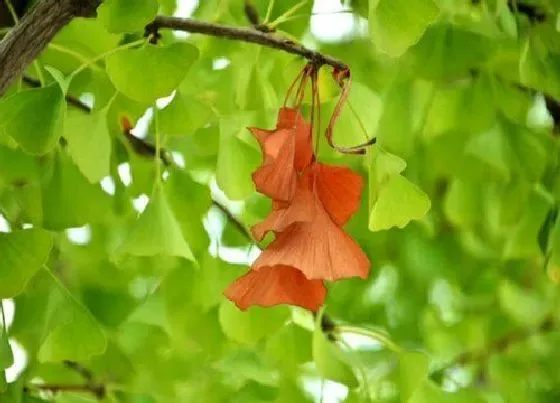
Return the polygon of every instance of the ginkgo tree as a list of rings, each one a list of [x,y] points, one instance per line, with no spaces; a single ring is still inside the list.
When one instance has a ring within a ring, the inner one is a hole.
[[[134,0],[4,0],[0,6],[0,396],[0,402],[339,402],[556,402],[560,397],[559,342],[560,224],[559,219],[560,35],[557,19],[560,3],[552,0],[321,0]],[[344,21],[350,28],[344,35],[318,36],[317,24],[335,32]],[[327,2],[335,12],[318,11]],[[187,2],[194,10],[184,16]]]

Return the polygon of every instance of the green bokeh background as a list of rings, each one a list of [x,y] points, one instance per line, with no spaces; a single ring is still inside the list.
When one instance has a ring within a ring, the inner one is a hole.
[[[225,287],[244,272],[259,250],[215,203],[225,206],[245,228],[266,217],[271,202],[255,191],[250,176],[261,161],[258,146],[245,127],[272,128],[289,85],[306,62],[300,57],[261,46],[194,34],[187,36],[162,29],[159,44],[129,45],[142,39],[145,24],[159,14],[172,15],[178,7],[174,0],[105,0],[95,20],[76,19],[63,29],[18,82],[0,100],[0,212],[5,233],[0,233],[0,297],[16,305],[12,324],[0,328],[0,403],[45,402],[73,403],[94,401],[134,403],[201,402],[315,402],[331,402],[492,403],[557,402],[560,398],[560,305],[559,136],[560,114],[560,35],[557,22],[560,5],[558,0],[355,0],[344,3],[344,11],[320,16],[310,0],[252,0],[261,19],[282,35],[340,59],[352,68],[350,99],[335,127],[335,143],[349,147],[375,135],[377,142],[364,156],[339,155],[320,138],[319,160],[351,167],[366,178],[361,208],[345,228],[368,254],[373,266],[368,280],[350,279],[331,284],[323,313],[336,324],[332,333],[307,311],[285,306],[241,312],[221,295]],[[194,10],[193,19],[249,27],[242,0],[204,0]],[[326,66],[320,74],[321,126],[324,130],[340,94]],[[121,131],[122,116],[136,124],[135,135],[164,149],[172,165],[158,164],[150,153],[133,145]],[[12,367],[15,346],[24,351],[28,360],[22,372],[6,381],[3,370]],[[36,385],[79,385],[82,390],[51,393]],[[92,110],[88,113],[63,100],[78,97]],[[318,36],[314,24],[332,26],[330,38]],[[90,380],[65,361],[77,362],[94,375]],[[104,396],[93,394],[96,384],[104,386]],[[352,29],[336,36],[343,21]],[[29,88],[29,82],[42,82],[42,88]]]

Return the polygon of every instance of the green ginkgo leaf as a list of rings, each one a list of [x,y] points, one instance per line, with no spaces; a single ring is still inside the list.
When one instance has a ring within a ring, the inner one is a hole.
[[[52,247],[52,237],[50,233],[41,229],[29,229],[6,233],[0,233],[0,299],[13,297],[22,292],[26,284],[42,265],[46,262]]]
[[[63,92],[58,84],[52,84],[43,88],[24,90],[0,101],[0,131],[13,138],[25,152],[34,155],[43,155],[50,151],[57,143],[59,138],[62,134],[66,105]]]
[[[388,229],[394,227],[404,228],[410,221],[422,219],[430,209],[431,203],[427,195],[417,186],[402,175],[394,175],[388,181],[379,191],[379,196],[371,208],[369,220],[369,228],[373,231]]]
[[[293,373],[297,373],[297,367],[301,364],[312,360],[312,333],[305,329],[292,323],[283,327],[268,339],[266,347],[266,355],[288,374]]]
[[[102,21],[109,32],[114,33],[130,32],[143,31],[145,26],[153,20],[158,10],[158,0],[105,0],[98,9],[98,19]]]
[[[213,115],[213,111],[209,106],[202,103],[193,97],[187,96],[177,91],[173,101],[158,113],[158,126],[162,133],[169,136],[174,136],[191,135],[197,130],[207,124]]]
[[[503,280],[499,285],[497,289],[497,294],[499,303],[503,311],[514,320],[520,324],[531,326],[538,326],[543,320],[548,312],[549,308],[545,298],[532,290],[523,288],[509,280]]]
[[[198,57],[199,53],[196,47],[184,42],[177,42],[165,47],[148,44],[138,49],[123,49],[108,57],[106,61],[107,74],[117,89],[131,99],[144,102],[153,102],[157,99],[168,96],[178,87],[193,63]]]
[[[3,321],[5,318],[4,309],[1,300],[0,301],[0,339],[0,377],[4,376],[2,373],[4,369],[9,368],[13,363],[13,354],[9,343],[9,339],[7,329],[7,324]]]
[[[400,353],[399,358],[399,374],[401,402],[403,403],[408,402],[426,378],[428,374],[428,369],[429,359],[425,354],[415,351],[405,351]]]
[[[227,300],[223,300],[219,309],[219,321],[223,331],[229,339],[246,344],[254,344],[284,325],[289,316],[289,310],[284,306],[279,306],[271,308],[264,308],[255,306],[246,311],[239,310],[234,304]]]
[[[502,175],[504,179],[509,179],[511,172],[510,162],[511,160],[511,147],[501,126],[496,125],[492,128],[479,134],[471,139],[466,146],[465,153],[473,156],[495,169],[498,173]]]
[[[239,135],[241,130],[246,130],[247,122],[247,115],[243,115],[222,119],[220,122],[220,140],[218,158],[216,170],[216,177],[218,184],[228,197],[235,200],[243,199],[249,196],[254,190],[254,186],[251,179],[251,174],[257,167],[260,158],[258,152],[242,140]]]
[[[103,353],[107,345],[107,340],[101,327],[85,307],[75,299],[72,295],[53,274],[49,273],[51,285],[50,310],[50,318],[47,322],[51,325],[49,331],[38,352],[38,360],[43,361],[58,361],[67,360],[84,361],[95,355]]]
[[[161,255],[181,257],[194,261],[195,259],[189,246],[184,238],[179,225],[165,196],[161,184],[156,184],[147,207],[134,224],[130,232],[119,249],[119,254],[128,254],[134,256],[150,256]]]
[[[440,13],[437,4],[432,0],[418,0],[411,2],[407,0],[369,0],[369,31],[373,41],[380,50],[394,57],[401,56],[406,50],[419,41],[428,26],[434,22]]]
[[[85,114],[81,111],[73,111],[68,113],[64,129],[64,136],[68,142],[68,150],[71,157],[82,173],[91,183],[97,183],[104,177],[109,175],[111,151],[111,140],[107,125],[107,109],[91,114]]]
[[[54,166],[50,179],[42,183],[42,200],[43,226],[48,229],[55,230],[81,226],[99,221],[107,215],[110,210],[111,197],[104,192],[100,186],[89,183],[72,162],[69,157],[63,150],[55,155]]]
[[[319,375],[323,378],[341,383],[351,388],[357,387],[359,383],[353,371],[344,356],[342,350],[326,337],[322,329],[321,323],[322,311],[316,319],[312,342],[312,346],[313,358]]]

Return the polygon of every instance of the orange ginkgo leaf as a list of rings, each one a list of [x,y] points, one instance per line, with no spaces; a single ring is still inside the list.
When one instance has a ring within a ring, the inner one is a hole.
[[[311,163],[313,159],[312,128],[310,124],[306,122],[298,109],[284,107],[279,109],[277,127],[279,129],[292,129],[296,140],[295,145],[294,165],[297,171],[301,172]]]
[[[323,303],[326,296],[326,290],[322,280],[309,280],[297,269],[287,266],[273,266],[251,271],[239,278],[224,291],[224,295],[238,306],[242,311],[253,305],[257,305],[267,307],[282,304],[296,305],[316,312]]]
[[[342,278],[355,277],[366,278],[369,273],[370,263],[368,258],[356,242],[335,223],[325,209],[315,191],[313,201],[313,218],[307,222],[296,222],[283,231],[276,234],[276,238],[263,252],[252,265],[253,270],[282,265],[297,267],[308,279],[337,280]]]
[[[264,154],[265,156],[263,165],[256,170],[252,176],[256,189],[261,193],[270,197],[275,200],[288,201],[294,197],[296,188],[297,176],[293,163],[295,148],[295,138],[289,130],[280,130],[267,137],[264,141]],[[273,143],[274,147],[268,145]]]
[[[272,212],[261,222],[254,225],[251,229],[254,238],[260,242],[268,231],[273,231],[278,232],[284,230],[292,224],[298,222],[310,221],[313,217],[314,212],[313,201],[313,193],[310,191],[312,176],[308,173],[301,176],[297,181],[297,185],[295,195],[291,202],[273,202]]]
[[[316,163],[311,166],[314,173],[316,190],[319,198],[328,213],[336,224],[340,225],[344,225],[359,208],[361,196],[363,188],[363,178],[359,175],[355,173],[347,167],[331,165],[319,163]]]
[[[361,195],[363,187],[363,180],[361,176],[353,172],[348,168],[314,162],[302,175],[298,177],[295,196],[291,202],[274,202],[272,211],[265,220],[255,225],[252,229],[253,235],[257,241],[261,241],[267,231],[281,232],[293,223],[311,221],[314,213],[314,198],[318,197],[323,206],[336,225],[344,225],[359,208]]]

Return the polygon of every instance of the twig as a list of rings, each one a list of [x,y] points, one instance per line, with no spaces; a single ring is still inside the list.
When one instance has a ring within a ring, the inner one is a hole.
[[[64,360],[63,362],[65,366],[69,367],[68,368],[73,370],[82,376],[88,383],[93,381],[94,377],[93,373],[87,368],[86,368],[79,363],[74,361],[68,360]]]
[[[46,391],[49,391],[54,394],[65,391],[89,393],[99,400],[103,400],[106,395],[106,389],[104,384],[93,384],[87,383],[89,384],[34,384],[26,386],[26,390],[35,389]]]
[[[258,44],[302,56],[312,61],[318,65],[329,65],[336,69],[341,70],[349,69],[348,65],[342,61],[332,57],[307,48],[288,39],[275,35],[261,32],[257,30],[217,24],[194,20],[189,18],[183,18],[164,16],[158,16],[155,20],[146,27],[146,34],[155,34],[160,29],[170,29],[219,37],[231,40],[235,40]]]
[[[460,354],[448,364],[434,372],[431,376],[434,379],[439,379],[447,369],[457,366],[463,366],[475,362],[485,362],[493,355],[507,351],[512,345],[522,342],[534,335],[542,333],[546,333],[554,330],[554,322],[552,317],[548,317],[540,324],[536,330],[531,331],[524,329],[517,330],[494,341],[484,350],[472,351],[468,351]]]
[[[255,242],[250,232],[242,222],[225,206],[219,202],[215,200],[211,203],[216,207],[225,215],[227,219],[249,242]]]

